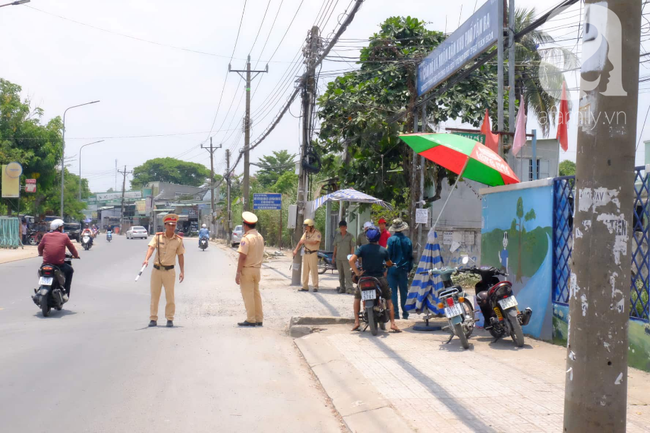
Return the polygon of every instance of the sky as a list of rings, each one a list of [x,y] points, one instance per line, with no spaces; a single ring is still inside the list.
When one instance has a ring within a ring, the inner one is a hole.
[[[319,23],[323,37],[331,37],[351,0],[248,0],[214,1],[122,0],[100,1],[74,0],[33,0],[25,5],[0,8],[0,76],[23,87],[23,96],[45,111],[44,121],[62,114],[67,107],[95,100],[100,103],[69,110],[66,116],[66,157],[71,157],[69,169],[77,174],[80,146],[94,141],[105,140],[83,149],[82,175],[89,179],[91,191],[98,192],[121,186],[121,179],[115,179],[115,164],[128,171],[152,158],[169,156],[210,166],[209,154],[199,146],[208,144],[211,136],[215,146],[222,145],[215,153],[215,171],[222,174],[225,169],[225,149],[232,149],[234,160],[243,145],[241,126],[245,106],[243,80],[228,68],[244,70],[249,53],[253,69],[269,71],[257,75],[252,84],[252,141],[259,137],[279,111],[293,88],[296,77],[302,72],[301,47],[312,24]],[[386,18],[397,15],[417,17],[427,22],[430,29],[451,32],[483,4],[483,0],[458,0],[454,2],[367,0],[342,38],[348,40],[369,38]],[[251,161],[277,150],[299,151],[300,104],[298,98],[278,126],[261,145],[251,152]],[[580,12],[577,5],[545,27],[559,39],[566,40],[577,37]],[[557,4],[556,0],[517,0],[517,7],[536,7],[540,13]],[[562,152],[561,159],[575,159],[577,129],[573,121],[569,127],[570,141],[569,152]],[[325,61],[322,72],[354,68],[352,63]],[[358,54],[347,49],[359,42],[345,41],[334,49],[333,55],[350,56]],[[647,93],[641,93],[638,135],[650,102]],[[320,89],[333,74],[323,74]],[[644,161],[642,144],[636,162]],[[643,134],[642,139],[650,139],[650,126]],[[530,119],[528,129],[534,127],[536,120]],[[235,173],[243,172],[240,164]]]

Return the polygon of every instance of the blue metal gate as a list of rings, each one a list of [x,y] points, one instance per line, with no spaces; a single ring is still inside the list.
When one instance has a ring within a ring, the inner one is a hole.
[[[632,264],[630,295],[630,317],[648,322],[650,318],[650,303],[649,299],[650,277],[650,235],[649,231],[650,207],[648,200],[650,193],[650,177],[645,170],[645,165],[635,168],[635,192],[631,254],[631,266]],[[553,276],[553,288],[552,299],[554,303],[568,305],[569,297],[570,264],[573,244],[573,227],[575,176],[554,178],[554,182],[553,263],[554,267]]]

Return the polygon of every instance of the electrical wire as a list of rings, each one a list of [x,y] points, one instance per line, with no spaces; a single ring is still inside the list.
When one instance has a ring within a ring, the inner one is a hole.
[[[266,7],[265,11],[263,15],[262,22],[261,22],[256,35],[252,46],[249,52],[249,57],[256,44],[261,31],[263,26],[272,0],[269,0]]]

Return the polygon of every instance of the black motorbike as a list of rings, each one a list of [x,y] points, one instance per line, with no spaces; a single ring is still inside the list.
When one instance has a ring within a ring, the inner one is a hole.
[[[208,245],[208,239],[206,238],[201,238],[199,241],[199,247],[200,247],[202,251],[205,251],[207,249]]]
[[[48,316],[51,309],[61,310],[63,305],[66,301],[64,299],[65,290],[64,289],[66,279],[63,271],[58,266],[44,263],[40,267],[38,272],[39,278],[39,288],[34,290],[33,301],[41,310],[44,317]],[[66,254],[65,263],[71,266],[72,259],[71,255]]]
[[[337,269],[336,264],[333,257],[333,252],[321,251],[320,249],[317,253],[318,257],[318,274],[324,274],[328,270],[333,271]]]
[[[462,268],[462,271],[473,273],[482,278],[475,286],[475,290],[478,304],[485,319],[485,329],[497,340],[507,336],[511,336],[517,347],[522,347],[524,343],[524,336],[522,328],[529,323],[532,315],[532,309],[527,307],[523,312],[519,310],[517,301],[512,290],[512,283],[508,281],[501,281],[498,276],[508,276],[505,272],[493,267],[481,266],[483,267],[474,267]]]
[[[389,321],[389,313],[387,305],[387,300],[383,298],[380,283],[376,277],[362,276],[358,278],[359,289],[361,290],[362,308],[359,313],[359,317],[366,325],[363,330],[364,331],[369,327],[373,336],[378,335],[378,327],[383,330],[387,329],[385,324]]]

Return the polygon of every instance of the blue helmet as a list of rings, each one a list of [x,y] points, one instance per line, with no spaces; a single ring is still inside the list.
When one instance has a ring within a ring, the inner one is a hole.
[[[366,233],[366,235],[369,241],[374,243],[379,242],[381,235],[380,231],[376,229],[369,229]]]

